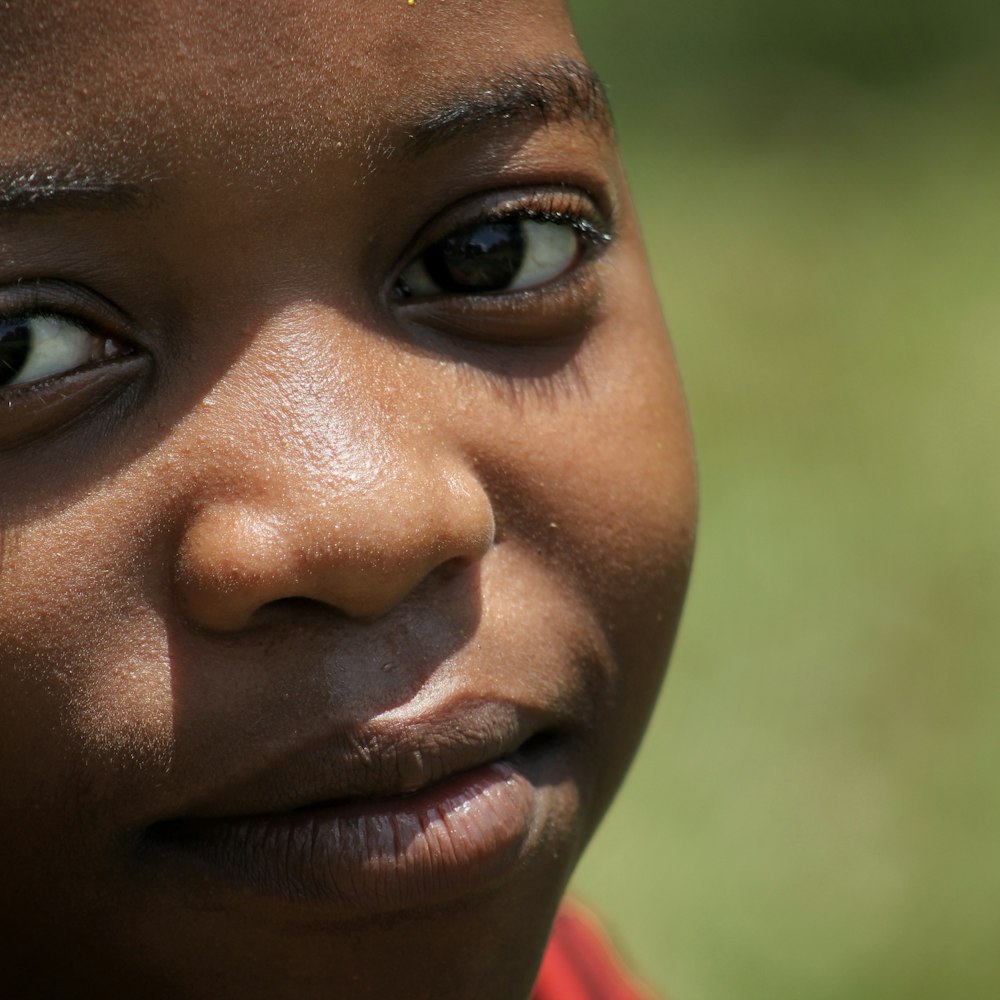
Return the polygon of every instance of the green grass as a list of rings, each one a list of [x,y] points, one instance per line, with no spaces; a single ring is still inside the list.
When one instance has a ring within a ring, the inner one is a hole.
[[[655,269],[686,379],[703,475],[703,516],[695,576],[672,670],[639,761],[576,879],[575,890],[600,910],[637,969],[676,1000],[940,1000],[993,1000],[1000,995],[1000,676],[996,661],[1000,583],[1000,280],[1000,142],[989,106],[965,99],[961,80],[905,95],[788,100],[785,117],[771,113],[763,132],[691,112],[684,127],[664,136],[642,109],[623,119],[623,139]]]

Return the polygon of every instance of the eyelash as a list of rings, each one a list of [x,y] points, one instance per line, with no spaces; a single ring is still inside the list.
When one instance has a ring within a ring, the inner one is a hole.
[[[406,255],[406,264],[399,271],[392,288],[393,299],[402,304],[455,297],[466,300],[470,298],[494,298],[516,294],[543,294],[547,286],[559,284],[566,275],[576,271],[582,263],[601,252],[613,242],[614,232],[604,213],[590,196],[577,189],[555,188],[529,192],[499,192],[490,196],[467,200],[430,223],[416,241],[417,250]],[[546,223],[570,229],[577,240],[576,256],[563,271],[534,285],[519,288],[440,290],[435,294],[414,292],[405,276],[422,265],[426,271],[428,255],[449,241],[491,226],[529,222]]]

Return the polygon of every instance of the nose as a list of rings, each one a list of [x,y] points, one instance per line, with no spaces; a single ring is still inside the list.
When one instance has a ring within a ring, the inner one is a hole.
[[[327,420],[324,447],[315,447],[315,435],[307,432],[274,434],[261,425],[249,436],[258,446],[234,445],[213,454],[212,469],[193,500],[177,552],[174,580],[178,601],[186,618],[201,629],[231,633],[251,626],[265,609],[288,599],[303,599],[325,605],[352,619],[368,621],[384,616],[428,578],[445,578],[478,562],[494,543],[493,507],[468,458],[425,426],[412,430],[410,422],[383,415],[380,425],[331,430]],[[230,432],[223,440],[238,439]]]

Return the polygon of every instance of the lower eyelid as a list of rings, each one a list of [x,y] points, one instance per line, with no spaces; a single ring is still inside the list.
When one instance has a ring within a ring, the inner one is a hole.
[[[428,329],[458,339],[522,346],[533,342],[571,340],[583,335],[600,319],[602,299],[599,278],[588,263],[544,286],[495,294],[474,296],[445,296],[403,303],[400,315],[406,324],[417,329]]]
[[[64,376],[0,389],[0,451],[12,449],[58,434],[91,413],[114,413],[116,405],[125,407],[113,421],[119,423],[138,397],[129,395],[130,390],[139,391],[144,381],[141,374],[148,368],[149,356],[135,352],[92,368],[81,368]]]

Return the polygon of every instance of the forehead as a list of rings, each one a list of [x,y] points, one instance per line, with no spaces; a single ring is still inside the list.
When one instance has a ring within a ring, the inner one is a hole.
[[[99,0],[34,3],[18,1],[2,5],[0,127],[7,163],[66,162],[69,155],[114,162],[136,157],[159,164],[197,154],[252,148],[269,161],[308,158],[317,148],[374,147],[385,141],[387,124],[418,120],[441,93],[468,95],[487,90],[495,83],[580,58],[562,2],[455,0],[354,0],[280,0],[208,3],[203,0],[138,0],[127,5]]]

